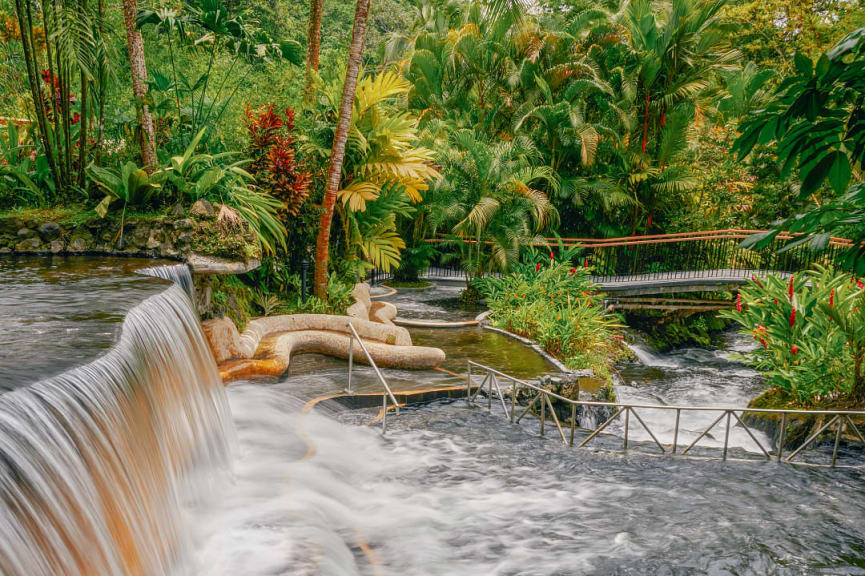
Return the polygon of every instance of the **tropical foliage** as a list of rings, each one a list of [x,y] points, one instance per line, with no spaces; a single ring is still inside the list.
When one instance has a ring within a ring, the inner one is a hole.
[[[865,27],[849,34],[815,63],[803,55],[797,53],[795,60],[796,73],[783,81],[778,87],[769,108],[743,124],[742,133],[735,145],[742,159],[758,145],[771,145],[776,152],[782,177],[789,177],[797,167],[800,182],[799,200],[807,206],[806,211],[782,221],[770,233],[752,238],[750,245],[762,246],[771,241],[782,231],[805,232],[806,236],[794,242],[790,247],[806,242],[815,250],[824,250],[833,234],[854,240],[854,247],[849,250],[842,264],[860,274],[865,273],[865,254],[860,246],[865,237],[865,185],[861,182],[865,161]]]
[[[603,297],[591,283],[588,268],[571,265],[572,253],[560,253],[559,259],[551,252],[548,258],[534,250],[528,251],[512,273],[501,277],[488,277],[474,281],[474,286],[485,299],[492,313],[490,319],[493,325],[536,341],[548,352],[572,368],[592,367],[598,375],[608,375],[609,363],[623,354],[623,345],[615,336],[621,321],[615,314],[608,313],[603,304]]]
[[[802,406],[826,404],[851,399],[857,403],[865,399],[865,374],[862,369],[865,358],[865,285],[849,274],[821,268],[795,277],[770,276],[764,280],[755,279],[741,290],[737,308],[724,315],[738,323],[743,333],[753,337],[758,345],[749,358],[755,368],[766,374],[768,387],[780,389],[789,399]]]

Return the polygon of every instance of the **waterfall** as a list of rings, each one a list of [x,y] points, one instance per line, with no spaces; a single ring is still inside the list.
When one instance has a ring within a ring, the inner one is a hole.
[[[81,575],[162,575],[177,572],[189,556],[180,503],[190,492],[205,493],[204,477],[227,468],[234,444],[231,418],[225,392],[190,298],[181,285],[192,286],[188,269],[180,264],[155,275],[172,274],[182,280],[136,306],[126,315],[118,342],[105,355],[87,365],[0,396],[0,573],[6,576]]]
[[[152,266],[139,270],[139,273],[171,281],[180,286],[189,296],[192,302],[195,303],[195,297],[193,281],[188,266],[179,264],[173,265],[162,265]]]
[[[648,345],[640,343],[625,343],[643,365],[651,367],[666,367],[670,368],[678,366],[673,360],[663,358],[656,353]]]

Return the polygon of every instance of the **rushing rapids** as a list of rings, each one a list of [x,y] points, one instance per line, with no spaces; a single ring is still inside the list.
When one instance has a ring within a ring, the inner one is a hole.
[[[164,285],[163,289],[128,310],[118,339],[106,353],[89,363],[26,386],[22,386],[0,396],[0,573],[9,576],[132,574],[171,574],[183,569],[191,548],[180,512],[189,495],[205,493],[207,472],[225,469],[231,457],[233,428],[225,393],[188,293],[178,285]],[[181,285],[192,286],[187,267],[179,265],[159,270],[157,275],[177,279]]]

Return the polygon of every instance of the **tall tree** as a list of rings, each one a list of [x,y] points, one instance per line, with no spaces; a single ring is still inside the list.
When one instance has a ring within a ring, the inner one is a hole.
[[[323,0],[310,0],[310,15],[307,42],[306,82],[305,91],[305,95],[308,100],[312,97],[314,80],[313,75],[313,71],[317,72],[319,68],[320,39],[320,34]]]
[[[340,184],[345,151],[353,109],[358,76],[364,47],[370,0],[357,0],[352,36],[345,80],[340,104],[338,120],[332,147],[328,175],[323,203],[316,246],[316,256],[314,274],[314,291],[316,296],[323,299],[327,298],[327,289],[329,242],[335,203]]]
[[[132,76],[132,83],[139,126],[139,134],[142,164],[149,170],[157,165],[154,127],[153,122],[146,99],[148,89],[147,84],[147,72],[142,34],[136,25],[136,16],[138,11],[137,0],[123,0],[123,10],[126,32],[129,58]]]

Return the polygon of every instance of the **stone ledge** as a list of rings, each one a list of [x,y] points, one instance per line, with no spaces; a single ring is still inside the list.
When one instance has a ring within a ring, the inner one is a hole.
[[[199,254],[192,254],[186,259],[194,274],[228,274],[233,275],[246,273],[258,268],[261,264],[260,260],[256,259],[251,259],[244,261],[240,261]]]

